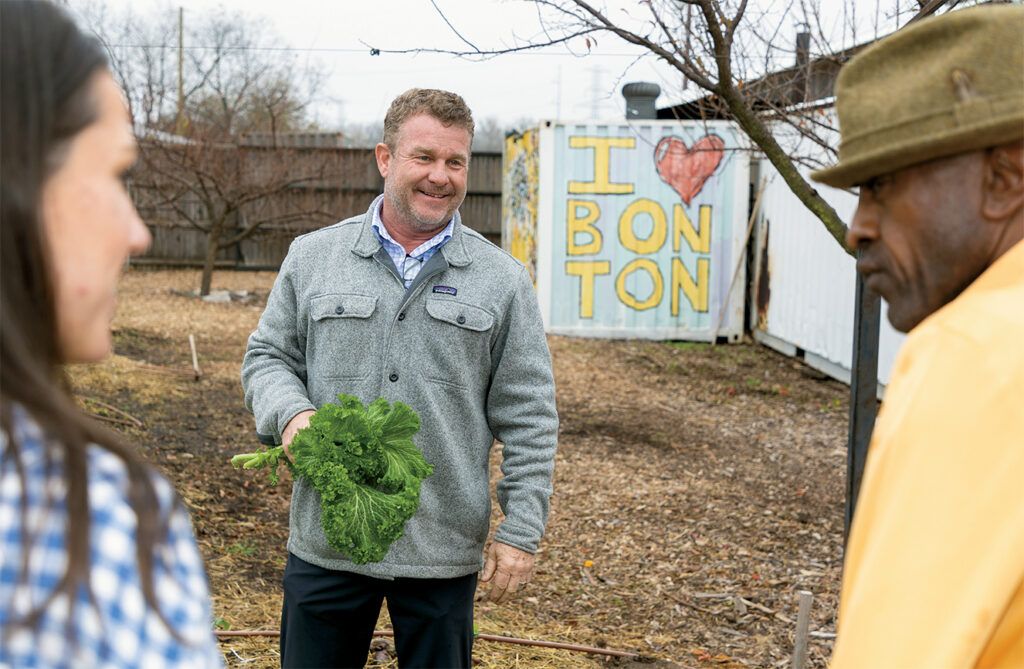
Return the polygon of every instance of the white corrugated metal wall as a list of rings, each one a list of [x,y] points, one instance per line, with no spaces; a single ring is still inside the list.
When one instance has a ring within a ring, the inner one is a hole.
[[[751,250],[754,260],[754,274],[752,282],[752,330],[757,340],[789,355],[802,354],[809,364],[838,379],[848,383],[852,355],[855,285],[855,260],[837,244],[818,219],[797,200],[776,170],[765,158],[759,164],[761,177],[767,180],[755,240]],[[879,384],[888,383],[893,361],[904,337],[889,325],[884,302],[879,347]],[[857,197],[843,191],[817,184],[817,191],[835,208],[841,219],[849,223],[855,210]],[[767,305],[763,288],[757,282],[768,281]],[[761,268],[767,261],[767,273]]]

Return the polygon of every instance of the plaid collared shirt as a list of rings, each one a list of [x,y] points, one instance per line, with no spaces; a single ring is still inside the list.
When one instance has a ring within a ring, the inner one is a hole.
[[[458,211],[454,214],[448,225],[436,235],[419,246],[409,253],[390,236],[381,219],[382,199],[380,205],[374,209],[372,226],[382,245],[388,253],[399,273],[403,278],[405,287],[409,288],[424,265],[451,237],[454,226],[459,216]]]
[[[118,668],[222,667],[223,660],[212,632],[212,614],[205,572],[186,510],[176,500],[169,482],[154,474],[157,497],[169,525],[166,542],[156,548],[153,566],[154,592],[165,619],[184,641],[177,641],[143,597],[135,543],[137,519],[128,502],[128,475],[122,459],[95,445],[87,450],[88,492],[90,515],[90,584],[94,602],[83,587],[77,594],[73,617],[69,619],[68,597],[62,596],[49,603],[35,629],[12,625],[48,598],[66,570],[65,530],[68,518],[61,458],[48,448],[40,428],[19,405],[12,408],[13,429],[24,474],[24,482],[18,474],[8,435],[0,431],[0,667],[87,667]],[[24,554],[28,551],[28,573],[21,577]]]

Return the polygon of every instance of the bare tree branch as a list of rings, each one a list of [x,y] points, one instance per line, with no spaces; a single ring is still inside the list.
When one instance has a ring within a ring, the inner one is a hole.
[[[430,0],[433,7],[452,32],[464,43],[475,51],[480,53],[480,49],[461,34],[449,20],[442,10],[438,6],[435,0]]]
[[[324,210],[314,186],[330,179],[337,155],[315,149],[283,148],[278,139],[283,133],[306,130],[311,126],[306,116],[317,82],[323,78],[313,66],[299,67],[293,56],[278,53],[268,57],[253,47],[265,40],[265,26],[260,21],[220,11],[188,20],[186,41],[211,47],[189,50],[185,64],[182,99],[178,101],[176,50],[162,46],[176,38],[177,17],[163,16],[143,22],[128,15],[120,26],[109,20],[98,26],[97,32],[116,30],[123,34],[122,44],[134,46],[112,51],[111,61],[133,105],[142,161],[132,180],[132,191],[142,210],[190,225],[206,236],[205,254],[200,293],[208,294],[214,262],[219,251],[250,237],[263,227],[291,220],[324,220]],[[179,102],[184,108],[188,129],[180,136],[176,121]]]
[[[927,2],[922,2],[920,11],[906,23],[908,25],[935,13],[942,7],[950,2],[950,0],[927,0]],[[959,0],[953,0],[952,8],[959,4]]]
[[[538,43],[534,43],[492,50],[487,50],[468,52],[449,49],[420,47],[404,49],[388,49],[375,47],[361,40],[360,42],[378,54],[441,54],[467,58],[477,56],[483,60],[506,54],[537,50],[552,46],[563,45],[582,36],[602,31],[599,27],[586,30],[581,30],[572,34]]]
[[[799,172],[798,166],[813,160],[790,156],[775,137],[770,125],[782,122],[793,127],[797,135],[828,155],[832,150],[828,135],[831,130],[825,123],[793,113],[780,103],[792,104],[791,92],[808,74],[796,69],[790,79],[780,79],[778,85],[785,86],[778,91],[746,86],[736,74],[736,63],[746,64],[753,53],[763,53],[765,66],[771,63],[775,47],[774,38],[766,39],[748,26],[749,0],[739,0],[731,17],[726,15],[721,0],[680,0],[675,7],[687,6],[686,23],[670,24],[668,11],[654,0],[642,0],[651,18],[650,23],[638,30],[613,20],[589,0],[529,0],[536,8],[546,38],[494,49],[482,49],[459,32],[458,37],[473,49],[469,51],[423,47],[398,50],[380,50],[379,53],[443,53],[461,57],[485,58],[558,45],[566,45],[599,32],[609,33],[655,56],[712,95],[705,99],[713,105],[721,105],[725,116],[734,120],[774,166],[794,193],[823,223],[832,236],[843,246],[846,229],[831,206],[823,200]],[[544,18],[541,10],[551,10],[562,22],[556,32]],[[694,27],[689,8],[696,7],[704,26]],[[751,49],[752,43],[738,41],[742,32],[745,40],[760,40],[761,49]],[[776,23],[765,35],[778,35],[782,24]],[[705,67],[705,57],[715,63],[713,68]],[[441,9],[433,3],[439,14],[451,26]],[[675,31],[684,29],[685,42]],[[784,93],[777,101],[771,97]]]

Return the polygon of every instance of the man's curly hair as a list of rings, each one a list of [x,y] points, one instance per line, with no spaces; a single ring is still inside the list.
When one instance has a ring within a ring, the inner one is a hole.
[[[454,125],[466,129],[472,142],[475,127],[471,111],[461,96],[451,92],[435,89],[412,88],[396,97],[391,104],[384,120],[382,141],[394,152],[399,132],[403,123],[411,117],[420,114],[429,114],[447,127]]]

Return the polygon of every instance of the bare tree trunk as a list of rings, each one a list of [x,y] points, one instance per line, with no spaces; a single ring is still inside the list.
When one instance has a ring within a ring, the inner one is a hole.
[[[206,253],[202,270],[200,292],[200,296],[206,296],[210,294],[213,273],[217,254],[220,248],[220,240],[224,223],[223,217],[215,221],[211,221],[210,231],[207,237],[207,242]]]
[[[854,253],[845,246],[846,227],[835,211],[803,177],[790,157],[778,143],[767,127],[740,97],[738,92],[732,86],[722,86],[720,94],[742,129],[761,150],[783,178],[793,194],[822,222],[829,233],[848,254]]]

